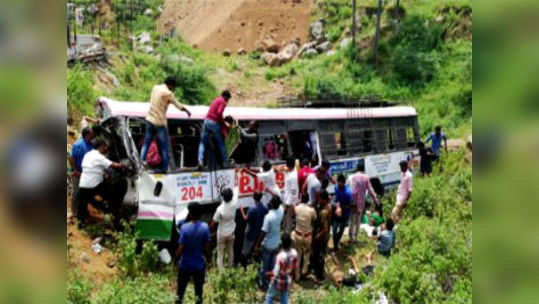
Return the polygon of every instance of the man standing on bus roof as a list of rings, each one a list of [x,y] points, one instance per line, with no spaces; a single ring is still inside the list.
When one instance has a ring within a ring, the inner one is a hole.
[[[169,157],[168,148],[167,121],[166,113],[170,103],[180,110],[186,112],[189,117],[191,116],[191,112],[175,98],[174,93],[173,93],[176,87],[176,81],[174,77],[170,76],[165,79],[165,83],[154,86],[151,93],[150,104],[150,108],[147,116],[146,117],[145,138],[143,147],[141,153],[141,160],[145,163],[148,150],[154,136],[156,136],[162,161],[162,171],[166,172],[168,168]]]
[[[412,192],[412,173],[408,169],[408,162],[404,161],[400,161],[401,176],[401,180],[397,191],[396,204],[392,211],[392,218],[394,223],[397,224],[402,217],[405,206],[406,207]]]
[[[365,204],[367,190],[376,206],[380,204],[376,196],[376,194],[371,184],[369,177],[365,172],[365,166],[363,162],[359,162],[356,168],[357,172],[349,178],[353,201],[351,209],[350,221],[349,236],[351,241],[356,241],[361,219],[365,210]]]
[[[223,166],[226,163],[227,157],[226,149],[224,139],[221,132],[221,125],[224,123],[223,114],[228,102],[231,98],[231,94],[228,90],[224,90],[219,97],[218,97],[212,102],[210,106],[204,122],[199,147],[198,156],[199,170],[203,167],[204,154],[210,131],[215,136],[221,156],[221,162]]]
[[[425,144],[426,144],[430,141],[432,141],[431,149],[435,154],[435,160],[438,160],[440,155],[440,151],[443,139],[445,152],[447,153],[448,149],[447,148],[447,140],[446,135],[441,131],[441,127],[442,126],[438,125],[435,128],[435,132],[431,133],[431,135],[425,140]]]

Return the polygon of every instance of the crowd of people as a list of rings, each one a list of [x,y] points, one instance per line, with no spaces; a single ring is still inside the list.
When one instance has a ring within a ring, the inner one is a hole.
[[[272,303],[275,298],[279,298],[281,303],[287,303],[289,291],[293,281],[311,279],[318,282],[324,280],[325,260],[331,239],[335,253],[342,248],[342,238],[347,227],[350,244],[357,242],[360,231],[377,240],[377,253],[388,257],[395,245],[394,226],[401,220],[412,193],[412,176],[407,161],[400,161],[401,177],[396,196],[395,204],[390,215],[385,217],[381,203],[362,162],[358,163],[355,173],[347,178],[343,175],[331,176],[329,161],[322,161],[320,166],[312,167],[310,158],[303,159],[297,171],[295,159],[289,158],[286,163],[283,193],[276,184],[276,171],[268,160],[263,163],[260,170],[246,169],[247,173],[257,177],[264,184],[264,188],[253,194],[254,204],[247,211],[239,204],[233,189],[223,189],[221,193],[222,202],[215,212],[210,225],[200,220],[202,209],[198,203],[190,203],[188,220],[182,224],[176,257],[179,269],[178,280],[178,303],[182,303],[187,284],[193,277],[198,304],[202,302],[203,287],[206,270],[211,263],[211,231],[215,231],[217,240],[217,266],[219,270],[233,266],[234,262],[237,211],[246,224],[239,260],[244,267],[252,263],[259,263],[257,285],[267,292],[266,303]],[[72,172],[72,210],[77,215],[80,226],[84,226],[88,213],[88,202],[96,203],[96,197],[108,202],[110,206],[120,206],[127,187],[125,179],[118,179],[115,183],[107,182],[107,169],[126,169],[124,164],[111,161],[106,157],[108,146],[104,140],[96,138],[95,129],[85,125],[81,137],[72,146],[70,161]],[[168,167],[168,144],[166,126],[166,111],[170,103],[190,116],[190,111],[175,99],[173,92],[176,86],[175,79],[168,77],[164,84],[155,86],[152,91],[149,112],[146,118],[146,134],[140,158],[145,161],[152,142],[156,137],[164,173]],[[199,167],[203,166],[205,150],[210,134],[214,136],[218,145],[218,154],[223,165],[228,160],[223,140],[227,129],[235,122],[222,116],[231,95],[229,91],[225,91],[211,104],[203,126],[198,157]],[[427,148],[424,142],[419,144],[419,153],[421,157],[420,172],[428,177],[432,170],[431,162],[438,160],[443,141],[447,151],[447,140],[438,125],[425,142],[432,141],[432,146]],[[256,146],[257,123],[252,121],[247,128],[239,130],[245,150],[253,150]],[[235,157],[250,163],[254,162],[253,156],[236,153]],[[112,211],[118,230],[120,217],[114,207]],[[334,191],[327,191],[330,184]]]
[[[246,224],[239,261],[243,268],[252,263],[259,263],[257,282],[258,287],[266,292],[266,302],[271,304],[276,297],[283,303],[287,303],[292,281],[310,279],[318,283],[325,279],[325,263],[331,239],[334,252],[340,252],[342,245],[341,239],[347,226],[349,233],[349,243],[357,242],[360,231],[364,231],[370,239],[375,239],[379,255],[389,256],[395,244],[394,226],[400,221],[412,191],[412,175],[409,170],[407,161],[400,162],[401,182],[398,187],[396,203],[390,216],[384,217],[382,205],[374,189],[362,163],[357,164],[356,172],[347,178],[341,174],[335,179],[329,172],[329,162],[325,161],[319,166],[311,168],[309,160],[303,160],[301,170],[295,170],[295,159],[289,158],[286,165],[284,191],[280,192],[275,181],[275,170],[268,161],[263,162],[261,171],[248,170],[265,184],[262,190],[253,194],[254,205],[246,211],[244,206],[240,206],[233,190],[228,187],[221,192],[222,201],[214,214],[210,225],[200,222],[200,207],[198,203],[190,203],[188,220],[180,226],[179,246],[176,256],[179,265],[178,290],[178,303],[182,303],[186,279],[183,273],[193,274],[197,304],[202,302],[204,271],[210,263],[211,250],[210,246],[212,231],[216,231],[217,255],[217,266],[219,271],[234,265],[234,247],[237,211]],[[205,261],[201,258],[205,250],[210,250]],[[198,261],[194,266],[185,261]],[[327,191],[330,184],[334,191]]]

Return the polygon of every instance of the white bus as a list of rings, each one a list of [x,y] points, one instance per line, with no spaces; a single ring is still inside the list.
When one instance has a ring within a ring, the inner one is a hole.
[[[330,171],[333,175],[354,173],[357,163],[364,162],[367,175],[385,187],[391,187],[400,181],[399,161],[410,159],[411,153],[417,153],[416,144],[419,140],[419,134],[416,109],[409,106],[393,106],[372,108],[267,108],[227,107],[223,115],[231,115],[243,127],[253,120],[258,122],[258,138],[256,151],[252,151],[254,162],[259,165],[265,160],[269,160],[275,167],[283,166],[287,157],[314,159],[319,164],[323,158],[331,162]],[[168,122],[170,166],[167,174],[154,174],[142,168],[139,154],[144,136],[144,119],[149,109],[149,102],[121,102],[102,97],[98,101],[97,106],[107,140],[112,143],[110,158],[117,161],[129,161],[134,169],[129,179],[129,189],[123,201],[138,206],[136,228],[141,238],[165,241],[170,240],[174,221],[184,217],[188,203],[195,201],[208,205],[208,212],[214,211],[220,200],[220,190],[227,186],[234,189],[241,205],[249,206],[253,203],[252,194],[263,185],[256,178],[245,172],[246,164],[236,163],[233,167],[198,171],[197,158],[203,120],[208,110],[208,106],[188,106],[193,115],[189,118],[184,113],[170,106],[167,113]],[[276,183],[281,189],[285,186],[283,173],[276,173]]]

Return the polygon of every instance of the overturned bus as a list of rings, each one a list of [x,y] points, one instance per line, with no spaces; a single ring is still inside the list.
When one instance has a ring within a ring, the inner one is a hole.
[[[119,102],[102,96],[97,103],[97,108],[103,130],[111,147],[109,156],[112,160],[129,162],[135,173],[127,177],[129,186],[123,202],[137,206],[136,228],[140,238],[162,241],[171,241],[174,224],[186,216],[188,203],[196,201],[206,206],[208,215],[213,212],[220,201],[220,191],[226,187],[233,188],[240,205],[250,207],[253,203],[252,194],[264,186],[256,177],[245,172],[249,165],[236,161],[232,167],[198,171],[197,155],[203,121],[208,110],[208,106],[189,106],[191,117],[173,107],[167,110],[169,145],[169,168],[167,173],[153,173],[142,166],[140,154],[145,132],[144,120],[149,110],[149,103],[139,102]],[[244,128],[252,120],[258,121],[257,149],[235,153],[239,146],[229,145],[229,155],[252,153],[252,158],[257,165],[268,159],[276,168],[284,166],[286,158],[293,157],[297,159],[308,158],[320,163],[323,158],[330,161],[330,173],[347,175],[354,172],[358,163],[363,162],[367,173],[375,183],[387,188],[400,183],[399,161],[409,159],[415,153],[419,135],[416,110],[409,106],[394,106],[373,108],[274,108],[226,107],[224,114],[232,116]],[[284,189],[284,174],[276,170],[276,182],[280,189]]]

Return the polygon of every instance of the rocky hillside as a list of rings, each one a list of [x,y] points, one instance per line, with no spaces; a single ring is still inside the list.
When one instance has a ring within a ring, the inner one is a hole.
[[[158,21],[158,31],[164,33],[173,30],[180,35],[191,45],[205,50],[237,52],[241,50],[250,51],[260,47],[264,39],[272,39],[282,46],[295,39],[303,42],[307,40],[313,5],[313,0],[278,0],[272,1],[260,0],[165,0],[163,11]]]

